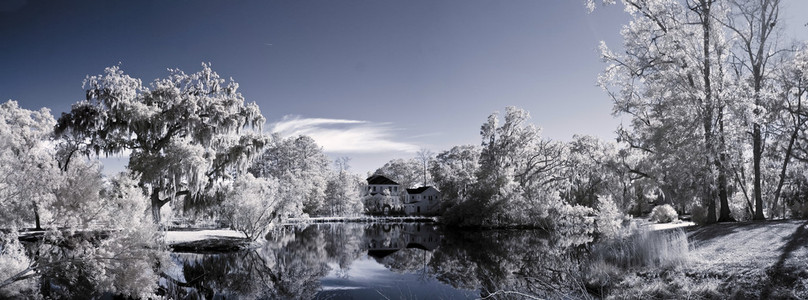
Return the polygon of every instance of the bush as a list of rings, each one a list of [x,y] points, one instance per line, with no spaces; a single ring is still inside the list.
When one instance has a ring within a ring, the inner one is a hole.
[[[591,250],[591,258],[586,266],[585,279],[587,286],[603,288],[612,287],[619,283],[624,276],[639,270],[656,270],[663,269],[672,270],[687,264],[689,260],[690,249],[686,234],[681,229],[650,231],[646,228],[624,228],[628,232],[619,238],[594,244]]]
[[[692,221],[699,225],[705,225],[707,222],[707,211],[704,207],[697,205],[691,209],[691,217]]]
[[[799,219],[808,219],[808,206],[804,203],[799,202],[795,202],[789,207],[791,215],[792,218]]]
[[[672,206],[668,204],[657,206],[652,209],[651,216],[651,220],[660,223],[666,223],[673,222],[678,220],[678,214]]]
[[[600,196],[598,199],[598,207],[596,213],[596,231],[602,238],[614,238],[619,237],[622,230],[623,224],[627,221],[627,217],[621,213],[613,201],[611,196],[605,196],[607,197]]]
[[[278,193],[279,185],[277,179],[255,178],[251,173],[237,179],[227,194],[222,206],[222,215],[232,228],[243,233],[252,241],[262,240],[275,223],[283,216],[284,204]]]

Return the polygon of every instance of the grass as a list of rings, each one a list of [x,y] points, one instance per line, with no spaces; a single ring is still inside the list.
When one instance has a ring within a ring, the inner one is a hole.
[[[612,287],[619,284],[627,274],[644,270],[669,270],[676,269],[687,264],[690,250],[686,235],[682,229],[659,230],[653,231],[641,227],[622,237],[596,243],[591,250],[590,262],[587,268],[586,283],[588,290],[600,296],[607,294]],[[650,290],[643,293],[655,294],[655,287],[653,285],[643,287]]]
[[[808,299],[808,222],[797,220],[723,223],[687,229],[666,230],[659,233],[639,231],[623,239],[611,241],[592,247],[592,259],[588,268],[587,287],[590,292],[603,298],[626,299],[670,298],[683,299],[723,299],[727,298],[744,299],[754,298],[769,299]]]

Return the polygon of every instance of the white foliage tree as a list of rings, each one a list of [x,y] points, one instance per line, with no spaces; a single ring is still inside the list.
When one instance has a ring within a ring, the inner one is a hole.
[[[288,203],[279,192],[279,183],[277,179],[271,178],[256,178],[251,174],[247,174],[236,179],[226,196],[222,206],[223,211],[222,215],[230,224],[232,228],[241,232],[252,241],[263,239],[274,223],[283,217],[284,205]]]
[[[179,70],[171,70],[168,77],[155,80],[150,87],[143,86],[140,80],[127,75],[118,67],[107,68],[104,74],[89,77],[85,80],[86,100],[74,104],[70,112],[60,116],[55,132],[62,138],[60,157],[62,169],[68,169],[75,154],[130,154],[128,169],[138,174],[142,185],[149,189],[152,216],[157,223],[160,219],[160,208],[178,196],[184,196],[188,207],[206,207],[215,203],[217,199],[207,196],[213,194],[219,180],[231,178],[233,174],[246,170],[251,158],[259,154],[266,141],[259,131],[265,120],[256,104],[245,102],[236,82],[223,79],[207,65],[203,63],[201,72],[187,74]]]
[[[36,228],[40,228],[40,211],[49,206],[54,199],[53,191],[60,175],[48,143],[55,122],[48,109],[44,108],[38,111],[31,111],[20,107],[16,101],[8,101],[0,105],[0,226],[22,226],[33,222]]]
[[[364,209],[360,194],[360,186],[361,178],[344,170],[340,170],[332,175],[329,179],[326,191],[326,210],[333,216],[342,216],[355,215],[363,212]]]
[[[301,136],[282,139],[276,135],[271,143],[260,157],[249,169],[255,177],[274,178],[278,179],[283,196],[300,206],[296,215],[307,214],[311,216],[328,212],[325,206],[326,191],[330,162],[320,146],[318,146],[312,138],[307,136]]]

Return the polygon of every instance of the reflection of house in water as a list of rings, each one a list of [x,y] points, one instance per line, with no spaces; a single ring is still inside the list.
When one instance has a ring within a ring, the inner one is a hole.
[[[373,224],[366,228],[365,237],[368,250],[368,255],[377,259],[381,259],[402,249],[409,248],[414,248],[431,251],[437,248],[440,244],[441,236],[436,225],[432,224],[414,223],[406,223],[402,224]]]

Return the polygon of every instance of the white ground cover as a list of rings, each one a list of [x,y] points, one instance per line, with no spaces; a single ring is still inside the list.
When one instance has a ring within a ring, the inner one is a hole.
[[[653,231],[657,230],[661,230],[687,227],[697,225],[693,222],[689,221],[683,221],[679,220],[679,221],[667,223],[656,223],[646,224],[643,226],[648,226],[649,229]]]
[[[208,239],[225,237],[226,238],[246,238],[244,234],[237,231],[226,229],[218,229],[214,230],[204,230],[182,231],[165,231],[165,240],[167,244],[173,244],[196,241],[204,240]]]

